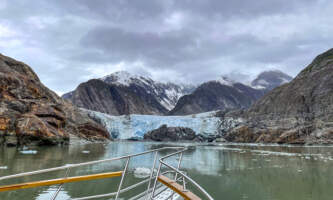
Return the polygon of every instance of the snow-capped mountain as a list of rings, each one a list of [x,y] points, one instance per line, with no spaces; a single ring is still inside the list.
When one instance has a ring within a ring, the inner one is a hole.
[[[259,89],[271,90],[283,84],[290,82],[293,78],[290,76],[278,70],[273,70],[269,71],[265,71],[259,74],[256,79],[251,82],[251,86],[254,88]]]
[[[180,97],[185,96],[183,95],[189,94],[195,89],[195,85],[185,84],[177,84],[169,82],[165,83],[154,80],[148,77],[136,75],[130,73],[125,71],[119,71],[101,78],[105,82],[109,84],[113,84],[125,86],[130,87],[131,85],[135,85],[144,88],[148,94],[155,96],[156,100],[163,106],[168,110],[173,109]]]
[[[99,79],[107,83],[111,83],[113,84],[129,86],[130,84],[144,82],[148,83],[151,79],[147,77],[135,75],[130,73],[126,71],[119,71],[103,77]]]
[[[181,96],[191,93],[195,88],[195,86],[183,84],[167,83],[156,81],[151,78],[144,76],[135,75],[125,71],[119,71],[99,79],[91,80],[85,83],[80,84],[76,90],[63,95],[63,98],[71,100],[77,106],[113,115],[134,114],[165,114],[174,107]]]
[[[146,76],[135,75],[125,71],[119,71],[98,79],[94,79],[84,83],[80,84],[76,90],[63,95],[63,98],[71,100],[76,106],[113,115],[136,114],[145,114],[162,115],[166,114],[173,115],[180,115],[193,114],[217,110],[226,110],[247,108],[250,106],[267,92],[280,85],[291,80],[291,77],[279,71],[269,71],[261,73],[249,86],[232,80],[224,76],[222,76],[215,80],[204,83],[197,87],[190,85],[160,82]]]

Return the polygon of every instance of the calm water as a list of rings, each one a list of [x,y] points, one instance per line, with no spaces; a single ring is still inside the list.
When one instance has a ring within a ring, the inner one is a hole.
[[[304,200],[333,200],[333,147],[266,146],[246,145],[235,145],[227,144],[218,146],[200,146],[192,147],[184,156],[182,167],[188,174],[202,186],[217,200],[223,199],[234,200],[242,199],[253,200],[293,200],[297,199]],[[38,147],[26,150],[11,148],[0,148],[0,176],[64,165],[119,156],[172,145],[168,144],[141,142],[115,142],[108,144],[93,144],[75,145],[68,147]],[[65,184],[62,191],[57,199],[65,199],[89,195],[112,192],[116,190],[119,178],[114,179],[90,181],[85,182]],[[37,189],[27,189],[19,191],[0,193],[0,199],[20,200],[29,199],[45,200],[50,198],[57,187],[42,187]],[[113,162],[78,168],[70,171],[70,176],[82,175],[92,173],[120,170],[124,162]],[[153,154],[131,160],[130,167],[131,172],[125,181],[125,186],[142,180],[132,173],[135,167],[151,167]],[[0,182],[1,185],[49,178],[61,177],[65,174],[64,170],[50,174],[42,175]],[[126,199],[135,192],[124,195],[122,199]],[[176,164],[176,160],[170,160],[171,163]],[[165,155],[167,151],[160,154]]]

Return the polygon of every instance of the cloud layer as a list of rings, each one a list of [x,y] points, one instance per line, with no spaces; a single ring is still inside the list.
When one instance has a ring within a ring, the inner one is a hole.
[[[262,71],[269,69],[279,69],[294,76],[302,69],[318,54],[333,47],[333,27],[330,22],[333,17],[333,2],[328,0],[263,0],[251,1],[235,0],[231,1],[221,0],[207,0],[203,1],[191,0],[136,0],[63,0],[55,1],[33,0],[1,0],[0,5],[0,53],[10,56],[23,61],[32,66],[46,85],[60,94],[73,89],[81,82],[120,70],[127,70],[135,73],[146,74],[163,81],[181,81],[197,83],[217,78],[221,74],[228,75],[241,81],[246,81]]]

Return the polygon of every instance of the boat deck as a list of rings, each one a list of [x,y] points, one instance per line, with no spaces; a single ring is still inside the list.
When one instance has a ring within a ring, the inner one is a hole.
[[[198,196],[187,190],[183,186],[179,184],[175,181],[165,176],[161,175],[158,177],[158,181],[162,183],[177,193],[181,196],[186,200],[202,200]]]

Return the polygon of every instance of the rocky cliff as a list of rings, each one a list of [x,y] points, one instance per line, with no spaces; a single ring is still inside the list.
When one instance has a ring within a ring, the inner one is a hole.
[[[333,48],[315,58],[313,62],[302,71],[294,80],[275,89],[270,92],[254,104],[249,110],[239,114],[232,113],[228,115],[242,115],[246,121],[243,125],[236,128],[231,131],[226,135],[226,139],[230,141],[241,142],[262,142],[285,143],[296,143],[300,144],[311,143],[333,143],[333,52]]]
[[[101,126],[92,120],[85,114],[58,96],[42,84],[38,77],[28,65],[0,54],[0,144],[6,144],[7,146],[37,144],[38,145],[68,143],[71,134],[90,140],[103,140],[109,137],[107,131]]]

